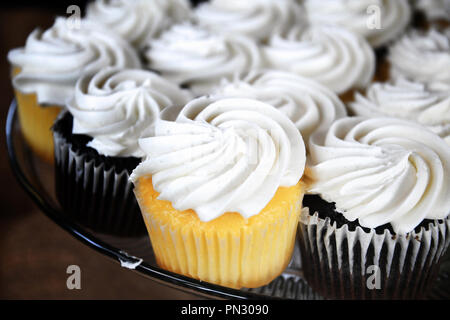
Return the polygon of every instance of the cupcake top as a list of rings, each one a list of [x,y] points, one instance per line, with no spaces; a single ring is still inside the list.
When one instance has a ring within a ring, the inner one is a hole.
[[[250,98],[262,101],[274,106],[291,119],[302,134],[304,141],[308,141],[310,134],[315,131],[327,129],[333,121],[346,115],[346,110],[344,105],[335,93],[313,80],[299,76],[289,72],[270,70],[253,72],[243,79],[224,82],[213,94],[230,97],[241,97]]]
[[[350,103],[349,107],[356,115],[372,117],[379,117],[385,115],[412,120],[426,126],[446,140],[450,146],[450,92],[444,93],[430,90],[425,84],[414,82],[400,78],[392,83],[373,83],[366,91],[365,95],[356,93],[354,102]]]
[[[195,16],[199,24],[213,31],[245,35],[256,40],[265,40],[274,34],[286,32],[290,27],[303,21],[303,11],[298,3],[292,0],[248,0],[244,1],[238,0],[213,0],[199,5],[195,10]]]
[[[201,97],[190,102],[183,108],[175,121],[160,120],[156,122],[154,136],[140,139],[138,143],[147,156],[143,162],[133,171],[131,178],[135,183],[140,176],[152,175],[152,180],[155,190],[160,193],[158,199],[170,201],[175,209],[180,210],[194,209],[201,221],[210,221],[227,212],[237,212],[245,218],[258,214],[270,201],[279,187],[296,185],[302,176],[305,163],[305,149],[302,137],[292,121],[271,105],[252,99],[220,99]]]
[[[424,13],[428,20],[432,21],[437,20],[444,19],[442,20],[450,21],[450,0],[414,0],[414,4],[416,8]]]
[[[450,212],[450,149],[443,139],[424,127],[409,121],[393,118],[375,118],[351,117],[337,120],[326,133],[312,134],[309,147],[311,155],[311,176],[314,181],[310,188],[309,193],[320,194],[323,199],[329,202],[335,202],[337,211],[342,213],[347,220],[352,221],[358,219],[360,225],[369,228],[375,228],[390,222],[396,234],[405,234],[411,231],[425,219],[445,219]]]
[[[353,88],[362,88],[369,84],[374,74],[375,68],[375,58],[373,50],[365,39],[342,27],[327,25],[312,25],[306,29],[298,26],[292,27],[286,35],[274,35],[263,49],[263,55],[269,68],[289,70],[300,75],[314,79],[338,94],[343,93]]]
[[[161,32],[172,24],[186,20],[190,18],[191,12],[190,2],[186,0],[97,0],[92,2],[87,6],[86,19],[100,23],[111,29],[128,41],[134,46],[139,48],[145,45],[151,39],[158,36]]]
[[[408,0],[310,0],[305,0],[305,7],[310,23],[327,24],[334,24],[342,26],[366,38],[372,46],[379,47],[396,38],[403,32],[409,23],[411,16],[411,9]]]
[[[152,41],[146,55],[149,61],[149,67],[162,73],[163,76],[181,85],[187,85],[196,95],[208,94],[213,87],[219,84],[224,77],[229,79],[247,74],[250,70],[261,67],[261,60],[260,51],[256,43],[249,38],[238,35],[222,35],[213,33],[193,24],[183,23],[172,27],[162,34],[160,38]]]
[[[24,93],[36,93],[39,104],[49,104],[64,105],[66,101],[73,93],[76,81],[84,74],[97,71],[109,66],[137,68],[141,67],[139,59],[133,48],[123,39],[109,32],[98,25],[82,20],[79,28],[72,25],[68,19],[57,18],[53,26],[44,32],[38,29],[34,30],[28,37],[24,47],[11,50],[8,55],[9,61],[16,67],[20,68],[20,73],[13,78],[13,87]]]
[[[425,83],[434,90],[450,91],[450,27],[446,33],[431,29],[426,32],[422,32],[413,30],[403,36],[389,48],[389,52],[388,59],[391,65],[390,73],[392,78],[404,77],[413,80]]]
[[[93,74],[86,75],[80,78],[76,85],[74,95],[69,101],[67,107],[73,116],[73,134],[83,134],[94,138],[87,144],[103,155],[118,157],[144,157],[143,151],[139,149],[138,140],[145,130],[151,129],[154,123],[160,116],[160,112],[166,107],[184,105],[191,97],[187,91],[181,89],[176,85],[152,72],[139,69],[129,69],[107,68]]]

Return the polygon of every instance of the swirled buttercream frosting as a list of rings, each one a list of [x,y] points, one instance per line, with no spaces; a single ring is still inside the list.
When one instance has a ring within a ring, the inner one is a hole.
[[[362,88],[369,84],[373,76],[375,68],[375,58],[373,50],[367,41],[360,36],[341,27],[328,25],[313,25],[305,29],[297,26],[292,28],[286,35],[274,35],[263,49],[263,55],[269,68],[290,71],[302,76],[312,78],[338,94],[343,93],[353,88]]]
[[[223,78],[229,79],[247,74],[251,70],[261,67],[261,56],[259,47],[249,38],[238,35],[222,35],[210,32],[198,26],[187,23],[173,26],[158,39],[153,41],[146,55],[149,61],[149,67],[160,72],[165,77],[181,85],[187,85],[192,91],[198,95],[208,94],[213,87],[219,84]]]
[[[353,117],[336,120],[327,133],[312,134],[309,147],[311,155],[311,176],[315,179],[308,192],[321,195],[323,199],[329,202],[335,202],[337,211],[342,213],[348,221],[358,220],[362,227],[373,228],[389,223],[396,234],[405,234],[411,231],[425,219],[445,219],[450,212],[450,149],[444,140],[428,129],[413,122],[394,118],[376,118]]]
[[[69,101],[67,107],[73,116],[73,134],[83,134],[94,138],[87,144],[101,154],[107,156],[143,158],[144,154],[138,145],[138,138],[153,125],[156,120],[160,117],[160,113],[164,108],[179,105],[183,105],[192,98],[187,91],[181,89],[176,85],[152,72],[139,69],[126,69],[108,68],[92,75],[85,75],[77,82],[74,95]]]
[[[450,146],[450,92],[445,93],[432,91],[424,84],[403,79],[401,78],[390,83],[373,83],[366,91],[365,95],[358,93],[355,94],[355,101],[349,104],[349,108],[357,115],[370,117],[391,116],[412,120],[428,127],[446,140]]]
[[[311,23],[324,24],[334,24],[342,26],[366,38],[372,46],[379,47],[396,38],[403,32],[408,25],[411,17],[411,9],[408,0],[310,0],[306,0],[304,3],[307,13],[308,19]]]
[[[155,123],[155,136],[139,139],[139,145],[148,157],[132,172],[131,179],[136,182],[140,176],[151,175],[154,188],[159,193],[159,199],[170,201],[175,209],[180,210],[194,209],[201,221],[211,221],[226,212],[237,212],[245,218],[258,214],[270,201],[279,187],[296,185],[302,176],[305,164],[305,147],[299,131],[289,119],[271,105],[252,99],[217,99],[202,97],[190,102],[183,108],[175,121],[160,120]]]
[[[245,1],[237,0],[214,0],[204,3],[195,9],[195,16],[199,24],[213,31],[245,35],[257,40],[265,40],[274,34],[287,32],[290,27],[296,24],[303,23],[305,19],[301,6],[294,1],[290,0],[249,0]]]
[[[346,110],[344,105],[334,92],[313,80],[299,76],[289,72],[268,70],[253,72],[248,76],[242,79],[238,80],[224,82],[213,94],[229,97],[244,98],[251,98],[265,102],[275,107],[292,120],[301,133],[304,141],[308,141],[310,134],[315,131],[328,129],[332,122],[336,119],[346,116]]]
[[[98,71],[106,67],[141,68],[139,59],[133,48],[123,39],[109,32],[96,24],[83,20],[78,25],[69,19],[57,18],[53,26],[44,32],[38,29],[34,30],[28,37],[24,47],[15,49],[9,52],[8,59],[14,66],[20,68],[20,73],[13,78],[13,84],[15,88],[24,93],[36,93],[38,102],[42,104],[49,104],[64,105],[66,101],[73,93],[76,82],[82,75]]]
[[[190,3],[186,0],[97,0],[90,3],[87,7],[86,19],[103,24],[124,38],[135,46],[139,48],[143,46],[153,38],[157,37],[160,33],[171,25],[182,21],[190,19],[191,13]]]
[[[392,78],[404,77],[416,81],[426,83],[431,89],[435,90],[450,91],[450,28],[445,32],[441,32],[434,29],[424,32],[413,30],[403,36],[389,48],[389,52],[388,59],[390,63],[390,73]]]

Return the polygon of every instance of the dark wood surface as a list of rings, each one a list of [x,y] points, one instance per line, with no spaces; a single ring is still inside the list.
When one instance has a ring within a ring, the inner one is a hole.
[[[7,155],[4,129],[7,111],[13,95],[9,74],[10,70],[6,57],[10,49],[24,45],[27,35],[37,26],[45,28],[51,26],[56,15],[65,13],[65,7],[52,12],[47,8],[43,10],[28,8],[3,8],[0,12],[0,45],[2,58],[0,64],[1,71],[0,84],[1,88],[0,103],[1,150],[0,165],[1,176],[0,191],[0,299],[190,299],[195,297],[156,283],[132,271],[120,267],[118,263],[112,261],[80,243],[46,217],[31,201],[15,180],[9,167]],[[68,274],[66,273],[68,265],[79,265],[81,272],[81,290],[69,290],[66,285]]]

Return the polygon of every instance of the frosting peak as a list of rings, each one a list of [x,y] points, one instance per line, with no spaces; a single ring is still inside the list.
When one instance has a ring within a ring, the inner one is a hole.
[[[213,0],[202,4],[194,11],[199,24],[213,31],[225,33],[242,34],[257,40],[264,40],[268,38],[273,34],[282,33],[286,32],[291,26],[301,23],[303,14],[301,7],[295,1],[289,0],[248,0],[244,1],[238,0]]]
[[[71,27],[69,20],[62,18],[57,18],[53,26],[49,29],[43,32],[37,28],[28,36],[25,47],[12,50],[8,55],[9,62],[20,68],[20,73],[14,77],[13,82],[14,87],[24,93],[36,93],[39,104],[54,104],[62,106],[73,93],[76,81],[84,74],[95,72],[106,67],[137,68],[141,67],[139,59],[133,48],[123,39],[109,32],[96,24],[83,20],[79,28]]]
[[[261,66],[260,50],[254,41],[248,38],[237,35],[221,35],[210,32],[200,27],[190,24],[182,24],[174,26],[163,34],[159,39],[153,41],[146,54],[149,61],[149,67],[162,73],[163,76],[181,85],[188,85],[196,95],[208,94],[213,86],[217,86],[224,77],[228,79],[246,74],[251,70]]]
[[[86,134],[94,139],[87,144],[104,156],[136,157],[140,158],[144,155],[138,145],[138,138],[160,117],[160,113],[165,107],[183,105],[192,97],[186,91],[179,89],[177,85],[172,83],[149,71],[137,69],[126,69],[108,68],[92,75],[87,75],[79,79],[76,85],[74,97],[68,103],[67,107],[74,117],[73,124],[73,134]]]
[[[162,30],[166,29],[171,25],[190,18],[191,12],[189,1],[184,0],[97,0],[90,3],[87,8],[86,20],[87,19],[100,23],[112,29],[136,47],[142,47],[151,39],[158,36]]]
[[[315,131],[327,129],[335,119],[346,116],[346,110],[344,105],[335,93],[313,80],[299,76],[295,74],[287,72],[271,70],[262,70],[253,72],[243,79],[224,83],[212,94],[221,96],[241,98],[245,97],[263,101],[275,107],[292,120],[301,133],[304,141],[308,141],[310,134]]]
[[[250,99],[217,99],[204,97],[193,100],[183,108],[175,121],[160,120],[156,122],[154,136],[140,139],[139,144],[148,157],[133,171],[131,178],[135,182],[140,176],[151,175],[155,190],[160,193],[159,199],[170,201],[176,210],[193,209],[202,221],[211,221],[226,212],[239,212],[245,219],[258,214],[272,198],[279,186],[291,186],[298,183],[303,173],[305,162],[305,148],[300,133],[290,120],[272,106],[262,102]]]
[[[440,32],[432,28],[427,32],[420,32],[416,30],[411,31],[403,36],[389,48],[389,54],[388,58],[391,65],[391,77],[395,79],[401,77],[427,84],[431,89],[436,90],[450,92],[450,28],[445,32]]]
[[[371,81],[375,70],[375,58],[373,50],[364,38],[341,27],[328,25],[312,25],[307,28],[296,26],[290,29],[286,35],[276,35],[271,38],[267,45],[263,47],[263,55],[270,68],[290,71],[302,76],[312,78],[338,94],[343,93],[350,89],[364,87]]]
[[[367,90],[364,96],[359,93],[356,93],[354,102],[349,105],[350,109],[356,114],[362,116],[380,116],[387,115],[412,120],[428,127],[446,140],[450,146],[450,93],[430,90],[427,85],[399,78],[391,83],[373,83]]]
[[[324,200],[336,203],[336,208],[350,221],[358,220],[363,227],[373,228],[390,223],[396,233],[403,234],[410,232],[425,219],[445,219],[450,212],[449,184],[450,178],[450,149],[442,139],[432,132],[415,123],[394,118],[373,118],[354,117],[338,119],[327,133],[313,134],[309,147],[311,158],[311,175],[314,181],[308,192],[320,194]]]
[[[411,9],[408,0],[315,0],[305,0],[305,6],[310,23],[323,24],[334,24],[342,26],[366,38],[372,46],[379,47],[394,39],[402,33],[408,25],[411,17]],[[375,24],[379,22],[379,27]]]

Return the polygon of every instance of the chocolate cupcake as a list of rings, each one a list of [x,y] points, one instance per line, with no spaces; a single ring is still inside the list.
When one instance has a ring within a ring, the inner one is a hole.
[[[128,181],[129,175],[140,161],[143,154],[137,142],[144,129],[151,130],[153,122],[159,118],[160,111],[166,107],[183,104],[191,97],[188,93],[172,83],[149,71],[134,69],[107,68],[97,73],[84,76],[77,83],[74,96],[68,102],[67,111],[60,116],[53,127],[53,132],[55,147],[55,175],[56,195],[65,213],[71,218],[94,231],[123,236],[133,236],[143,234],[145,229],[132,189],[132,185]]]
[[[412,299],[425,297],[431,287],[439,269],[440,262],[449,244],[450,212],[449,184],[450,178],[450,150],[444,140],[428,129],[412,122],[393,118],[372,118],[354,117],[336,120],[328,132],[314,133],[309,144],[311,165],[309,175],[311,183],[303,205],[309,209],[302,211],[299,227],[299,240],[305,277],[309,284],[326,298],[345,299]]]

